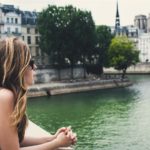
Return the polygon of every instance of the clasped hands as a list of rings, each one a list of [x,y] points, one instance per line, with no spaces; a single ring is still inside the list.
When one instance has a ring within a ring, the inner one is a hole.
[[[67,127],[63,127],[57,130],[57,131],[54,136],[55,136],[56,139],[58,143],[59,143],[61,147],[73,145],[77,142],[77,137],[76,133],[73,132],[71,128],[71,126]]]

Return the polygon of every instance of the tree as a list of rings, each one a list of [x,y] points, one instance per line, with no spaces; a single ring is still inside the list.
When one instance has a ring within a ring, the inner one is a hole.
[[[101,71],[102,74],[103,72],[103,68],[104,66],[108,66],[108,49],[110,45],[112,37],[111,30],[108,26],[102,25],[101,26],[97,26],[96,30],[97,38],[97,44],[96,51],[97,49],[96,55],[98,56],[97,61],[97,63]]]
[[[118,36],[118,37],[113,38],[110,45],[109,50],[109,54],[110,66],[111,66],[118,70],[122,70],[123,72],[122,77],[123,79],[126,73],[127,68],[132,65],[135,65],[139,60],[139,51],[137,51],[135,47],[133,42],[126,37],[122,37]]]
[[[86,11],[83,11],[79,9],[76,9],[71,6],[66,6],[68,7],[65,7],[68,14],[69,12],[70,16],[70,22],[64,33],[64,38],[66,42],[65,47],[66,45],[65,52],[65,56],[69,61],[72,69],[75,64],[79,63],[84,65],[90,58],[93,50],[95,46],[96,37],[95,30],[95,25],[90,12]]]
[[[93,50],[95,46],[95,41],[96,37],[95,30],[95,25],[90,12],[86,11],[82,11],[71,6],[61,7],[51,6],[49,5],[47,9],[45,9],[39,14],[38,21],[38,26],[39,32],[41,36],[40,41],[40,48],[48,54],[53,64],[56,64],[61,67],[68,64],[71,66],[72,73],[70,74],[73,74],[73,66],[79,62],[83,64],[90,59]]]

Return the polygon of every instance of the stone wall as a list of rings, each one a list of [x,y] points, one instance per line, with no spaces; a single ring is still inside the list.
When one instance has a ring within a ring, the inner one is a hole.
[[[61,69],[60,72],[56,69],[46,69],[36,70],[35,79],[35,83],[45,83],[53,81],[59,80],[59,73],[60,75],[60,79],[63,80],[71,79],[71,69],[69,68],[65,69]],[[84,69],[81,67],[77,67],[73,69],[73,75],[74,79],[76,79],[83,78],[84,76]]]
[[[28,97],[34,97],[47,96],[63,94],[72,93],[82,92],[89,91],[104,89],[117,88],[126,87],[132,85],[132,81],[131,83],[128,79],[108,79],[106,80],[97,79],[93,80],[82,80],[70,82],[56,82],[51,83],[37,84],[30,86],[28,93]]]

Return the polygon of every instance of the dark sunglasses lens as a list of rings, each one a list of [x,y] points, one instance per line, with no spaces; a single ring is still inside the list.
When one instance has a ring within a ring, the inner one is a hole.
[[[34,60],[30,60],[29,64],[32,68],[33,70],[34,66]]]

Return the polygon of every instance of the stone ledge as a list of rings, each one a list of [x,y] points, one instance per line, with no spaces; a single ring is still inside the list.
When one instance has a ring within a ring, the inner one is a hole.
[[[50,135],[50,133],[49,133],[43,129],[39,127],[39,126],[35,124],[31,121],[29,121],[29,124],[26,130],[25,136],[26,135],[27,136],[38,137],[42,137]],[[73,148],[69,147],[62,147],[57,150],[73,150]]]

